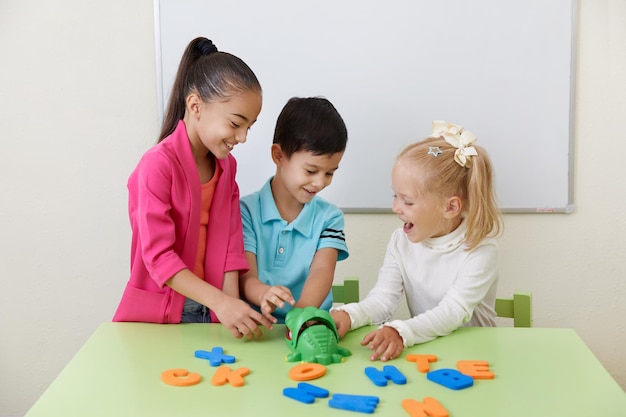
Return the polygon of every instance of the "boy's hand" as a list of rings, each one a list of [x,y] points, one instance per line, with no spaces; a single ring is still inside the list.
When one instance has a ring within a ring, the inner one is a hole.
[[[263,331],[257,326],[262,325],[268,329],[272,329],[272,323],[260,313],[253,309],[245,302],[239,299],[225,295],[218,306],[214,306],[214,311],[222,324],[237,338],[245,337],[249,339],[260,337]]]
[[[278,307],[283,308],[286,302],[293,306],[295,304],[295,300],[291,292],[287,287],[281,286],[271,286],[264,294],[261,300],[260,308],[263,316],[274,323],[278,320],[270,314]]]
[[[399,334],[396,329],[388,326],[385,326],[367,334],[364,338],[361,343],[362,346],[369,345],[369,349],[373,351],[370,360],[374,361],[380,358],[380,360],[384,362],[398,357],[402,352],[404,348],[402,337]]]
[[[334,321],[336,326],[339,337],[342,338],[350,330],[351,326],[351,321],[350,317],[348,313],[344,311],[332,311],[330,314]]]

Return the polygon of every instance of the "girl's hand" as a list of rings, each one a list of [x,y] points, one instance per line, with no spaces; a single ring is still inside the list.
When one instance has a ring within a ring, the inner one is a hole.
[[[261,300],[260,307],[262,314],[268,319],[274,323],[278,320],[270,314],[278,307],[283,308],[286,302],[293,306],[295,304],[295,300],[291,292],[287,287],[281,286],[270,286],[263,295]]]
[[[350,317],[348,313],[344,311],[332,311],[330,314],[334,321],[336,326],[339,337],[342,338],[350,330],[351,326],[351,321]]]
[[[249,339],[261,337],[263,331],[257,326],[262,325],[268,329],[272,329],[272,323],[260,313],[253,309],[245,302],[236,298],[225,295],[219,304],[214,307],[214,311],[222,324],[237,338],[245,337]]]
[[[371,332],[365,336],[361,343],[362,346],[369,345],[369,349],[373,351],[370,360],[374,361],[380,358],[380,360],[384,362],[398,357],[402,352],[404,348],[402,337],[399,334],[396,329],[388,326],[385,326],[375,331]]]

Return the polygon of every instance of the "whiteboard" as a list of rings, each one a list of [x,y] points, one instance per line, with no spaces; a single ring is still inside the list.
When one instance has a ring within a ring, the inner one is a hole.
[[[348,212],[389,211],[392,203],[391,169],[396,155],[408,144],[430,135],[432,121],[439,119],[462,125],[478,137],[478,144],[486,148],[494,164],[497,199],[504,212],[571,212],[573,208],[573,124],[576,0],[375,0],[259,1],[154,0],[159,110],[162,114],[182,53],[190,40],[201,35],[213,40],[219,49],[237,55],[251,66],[262,84],[264,100],[258,122],[250,132],[247,143],[236,147],[234,154],[238,161],[237,178],[242,195],[258,190],[274,172],[270,151],[276,118],[289,97],[324,96],[334,104],[346,122],[349,137],[346,152],[330,186],[320,194]]]

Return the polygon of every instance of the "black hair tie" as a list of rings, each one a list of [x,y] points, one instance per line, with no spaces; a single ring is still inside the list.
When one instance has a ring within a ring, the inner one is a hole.
[[[199,48],[202,55],[208,55],[213,53],[218,52],[218,50],[211,40],[205,38],[198,44]]]

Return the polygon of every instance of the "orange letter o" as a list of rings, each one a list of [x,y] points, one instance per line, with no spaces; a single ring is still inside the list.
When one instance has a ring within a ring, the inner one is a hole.
[[[303,363],[293,367],[289,372],[289,377],[294,380],[299,381],[304,381],[313,380],[322,377],[326,371],[326,367],[322,365],[315,363]]]

